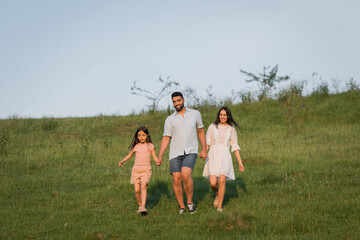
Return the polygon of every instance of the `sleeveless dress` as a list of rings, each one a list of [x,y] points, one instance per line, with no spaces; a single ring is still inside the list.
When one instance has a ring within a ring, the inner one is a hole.
[[[241,149],[240,148],[237,142],[237,135],[235,127],[228,125],[220,125],[211,124],[208,129],[206,135],[206,144],[211,146],[205,164],[203,172],[203,177],[209,178],[209,175],[214,175],[219,177],[221,175],[225,175],[227,180],[234,180],[235,178],[234,170],[230,150],[230,145],[232,153],[233,152]]]

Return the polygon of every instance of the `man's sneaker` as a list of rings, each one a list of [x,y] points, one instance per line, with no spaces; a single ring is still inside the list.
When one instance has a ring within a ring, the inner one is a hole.
[[[195,204],[193,203],[189,203],[188,205],[187,203],[188,211],[189,212],[192,214],[195,213],[196,209],[195,208]]]
[[[180,215],[184,213],[185,211],[186,213],[186,209],[184,208],[180,208],[179,213]]]

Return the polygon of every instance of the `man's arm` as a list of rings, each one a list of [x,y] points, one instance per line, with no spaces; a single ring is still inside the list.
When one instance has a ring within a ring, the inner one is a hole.
[[[169,143],[171,138],[168,136],[163,136],[160,149],[158,159],[162,164],[162,156],[166,149]]]
[[[206,140],[204,128],[198,128],[197,130],[199,138],[200,143],[202,148],[202,150],[199,156],[200,157],[204,159],[202,160],[206,160],[207,156],[206,145]]]

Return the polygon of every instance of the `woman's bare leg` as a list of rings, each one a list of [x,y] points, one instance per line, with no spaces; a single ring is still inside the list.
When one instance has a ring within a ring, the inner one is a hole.
[[[220,175],[218,180],[219,184],[218,191],[218,209],[222,209],[223,206],[222,206],[225,193],[226,187],[226,176],[224,175]]]
[[[210,175],[209,177],[210,185],[216,196],[215,195],[214,206],[217,207],[218,205],[218,190],[217,177],[216,175]]]

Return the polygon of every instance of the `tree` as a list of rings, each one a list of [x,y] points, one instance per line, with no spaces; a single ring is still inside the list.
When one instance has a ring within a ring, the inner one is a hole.
[[[270,94],[276,83],[277,83],[290,79],[290,77],[286,75],[287,76],[277,76],[278,70],[278,64],[269,70],[271,66],[263,67],[263,71],[262,73],[258,72],[259,73],[255,74],[240,69],[241,72],[251,78],[244,81],[248,82],[256,82],[260,83],[261,91],[258,97],[260,101],[269,97]]]
[[[148,90],[136,86],[136,81],[133,82],[133,86],[131,88],[131,92],[133,95],[137,95],[143,97],[144,97],[152,101],[152,105],[148,105],[150,111],[154,111],[158,109],[158,105],[160,100],[165,96],[172,92],[172,90],[173,92],[175,87],[180,85],[178,82],[174,81],[170,81],[170,77],[167,77],[166,80],[165,80],[161,78],[163,77],[159,76],[158,82],[160,82],[162,86],[160,90],[158,91],[152,92]]]
[[[201,98],[199,94],[197,92],[195,88],[187,86],[182,91],[182,92],[186,98],[186,102],[187,106],[191,107],[195,107],[200,105],[201,103]]]
[[[288,125],[288,127],[292,134],[294,134],[299,130],[303,129],[307,116],[307,112],[309,109],[303,96],[304,82],[298,83],[291,83],[290,87],[281,90],[276,94],[278,101],[282,104],[284,113],[284,117],[285,121]]]

